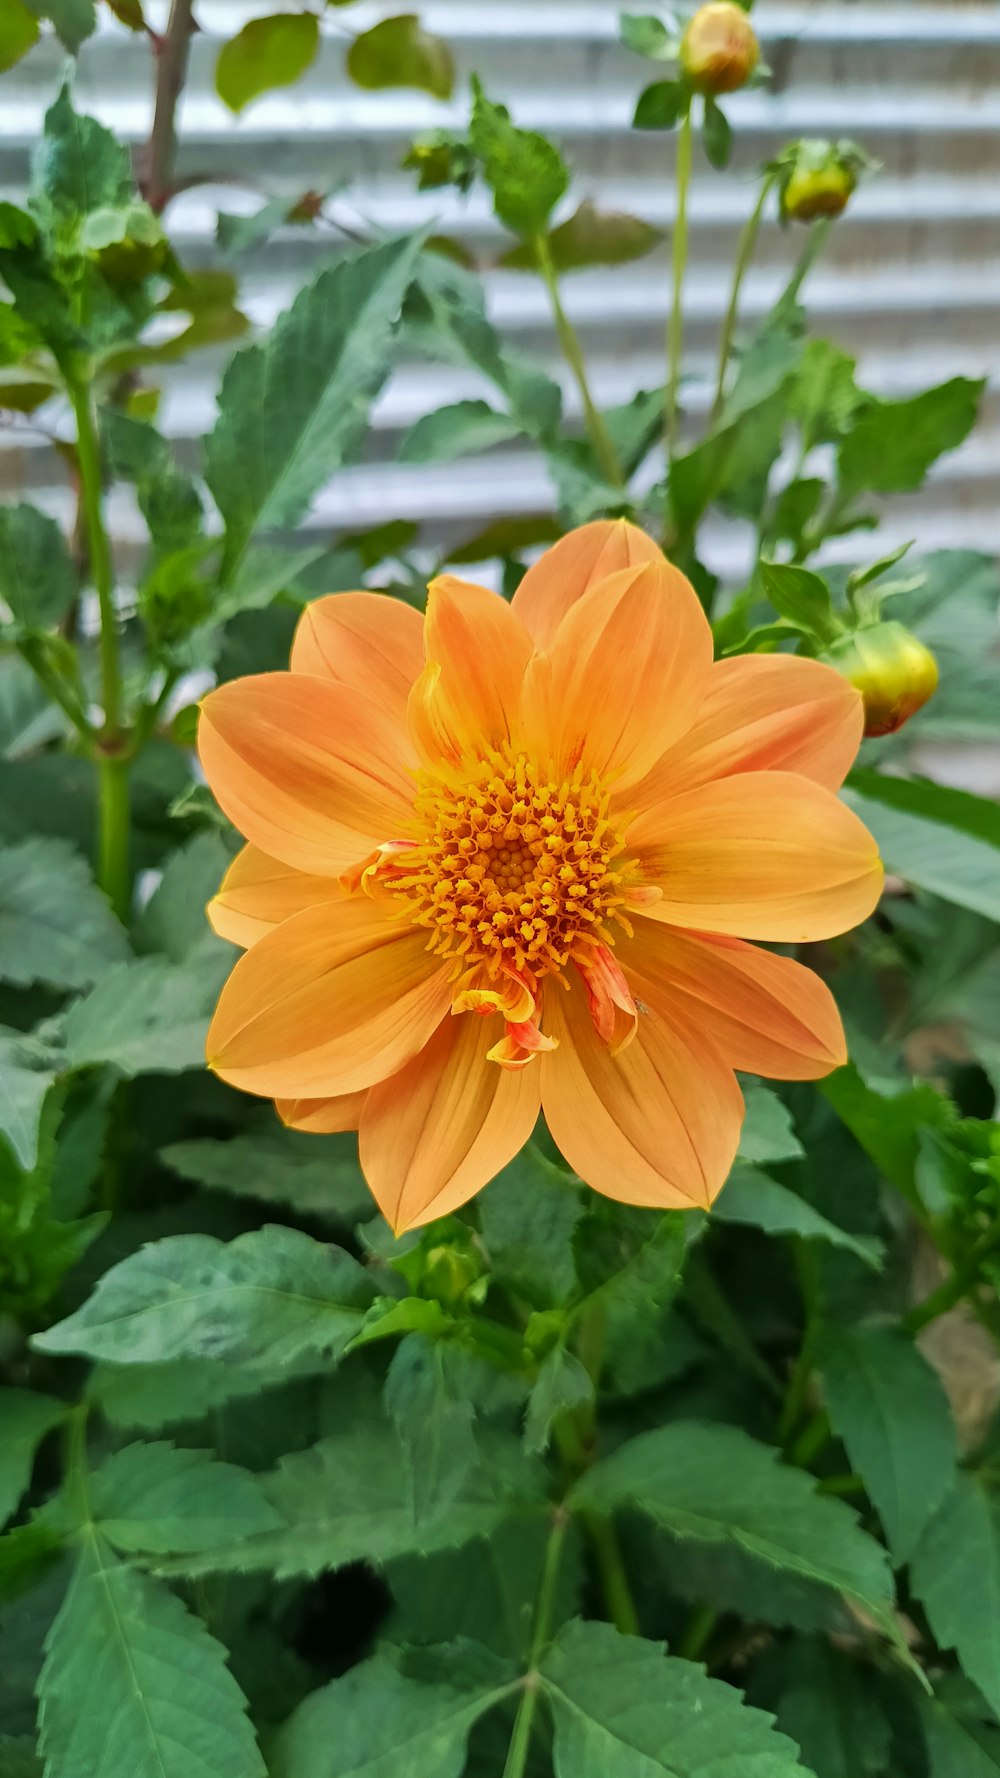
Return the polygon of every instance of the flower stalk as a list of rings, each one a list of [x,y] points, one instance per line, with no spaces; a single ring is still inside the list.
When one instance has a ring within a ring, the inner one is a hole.
[[[604,419],[592,397],[583,353],[577,333],[564,310],[559,289],[557,272],[546,235],[540,234],[535,237],[534,247],[538,268],[549,294],[557,336],[565,359],[574,377],[582,402],[587,430],[594,453],[602,472],[609,484],[617,488],[624,487],[624,476],[615,446]]]
[[[766,202],[774,181],[773,174],[767,174],[763,179],[755,206],[741,233],[728,305],[720,336],[715,396],[711,416],[712,425],[718,420],[723,406],[726,375],[731,355],[743,281],[755,251]]]
[[[683,312],[683,292],[688,246],[688,198],[693,156],[693,129],[690,103],[681,121],[678,135],[676,173],[676,210],[673,236],[671,308],[667,324],[667,350],[668,374],[665,395],[665,432],[668,462],[672,461],[676,448],[678,421],[678,400],[684,337]]]

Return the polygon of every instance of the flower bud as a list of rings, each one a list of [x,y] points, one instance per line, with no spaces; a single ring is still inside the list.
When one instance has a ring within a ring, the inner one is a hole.
[[[733,0],[711,0],[694,13],[684,33],[680,48],[680,64],[689,84],[696,92],[715,96],[733,91],[743,86],[752,74],[759,60],[758,40],[745,10]]]
[[[869,624],[839,639],[820,657],[850,681],[862,695],[865,716],[864,735],[872,737],[894,733],[929,700],[937,687],[939,674],[935,656],[911,631],[897,621]]]
[[[824,141],[803,141],[795,145],[783,167],[780,188],[781,215],[784,220],[791,219],[806,223],[822,217],[835,217],[842,213],[855,189],[863,158],[850,144],[834,144]]]

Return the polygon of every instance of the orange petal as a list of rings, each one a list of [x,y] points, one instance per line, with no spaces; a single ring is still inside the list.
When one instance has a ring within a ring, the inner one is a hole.
[[[305,872],[337,875],[380,842],[397,834],[412,808],[413,782],[406,769],[411,757],[405,732],[392,714],[353,688],[297,673],[273,673],[230,681],[209,694],[203,702],[198,738],[200,760],[217,801],[239,830],[262,851]]]
[[[223,991],[208,1034],[206,1049],[211,1068],[232,1085],[273,1098],[327,1098],[356,1092],[398,1070],[422,1047],[450,1006],[449,970],[428,954],[424,930],[401,924],[376,903],[366,898],[308,908],[273,930],[238,961]]]
[[[576,964],[584,983],[591,1020],[600,1040],[609,1046],[612,1055],[617,1054],[635,1038],[638,1025],[638,1013],[631,990],[620,963],[603,943],[592,948],[585,961],[577,960]]]
[[[442,576],[430,583],[423,637],[428,666],[411,695],[411,733],[429,763],[478,755],[509,740],[517,728],[521,685],[532,642],[509,606],[497,593],[451,576]]]
[[[684,1034],[656,1008],[643,1011],[634,1043],[614,1058],[593,1028],[581,983],[573,981],[569,995],[554,988],[546,994],[546,1024],[561,1041],[557,1050],[540,1058],[543,1110],[551,1135],[570,1166],[595,1190],[618,1201],[668,1209],[709,1206],[724,1183],[736,1153],[743,1114],[742,1096],[732,1070],[706,1036],[685,1029]]]
[[[873,911],[881,891],[883,872],[874,839],[856,816],[829,791],[796,774],[760,772],[716,780],[640,814],[628,834],[628,848],[639,858],[647,881],[663,891],[660,899],[640,910],[643,918],[702,931],[788,943],[828,938],[853,928]]]
[[[712,634],[697,597],[686,578],[662,559],[623,570],[594,586],[566,613],[548,655],[534,657],[524,687],[525,721],[553,755],[559,772],[570,773],[581,760],[587,769],[614,777],[616,790],[622,792],[646,775],[665,749],[691,726],[700,708],[712,663]]]
[[[486,1058],[492,1028],[500,1023],[466,1015],[447,1019],[409,1065],[368,1093],[360,1127],[359,1151],[362,1168],[380,1208],[397,1233],[444,1215],[467,1201],[506,1165],[530,1137],[539,1109],[538,1071],[511,1072],[497,1067]]]
[[[352,1131],[358,1128],[367,1091],[363,1091],[326,1099],[289,1099],[276,1101],[275,1108],[281,1120],[287,1127],[316,1134]]]
[[[731,938],[686,933],[649,921],[638,921],[635,941],[622,943],[622,956],[635,992],[646,1005],[663,1008],[684,1029],[705,1033],[734,1069],[781,1079],[818,1079],[847,1061],[846,1043],[837,1006],[826,984],[813,972],[793,960]]]
[[[337,881],[330,877],[302,873],[247,844],[227,869],[218,892],[208,906],[207,912],[210,923],[218,935],[247,949],[277,925],[307,907],[344,898]]]
[[[511,607],[531,636],[537,648],[548,649],[563,618],[575,601],[597,582],[621,570],[648,561],[662,561],[662,552],[646,533],[623,519],[594,521],[570,532],[550,549],[525,574],[514,595]]]
[[[403,720],[409,691],[424,665],[421,615],[407,604],[386,594],[358,591],[332,594],[314,601],[304,609],[293,640],[290,663],[292,671],[317,676],[352,685]]]
[[[631,796],[636,809],[650,807],[658,801],[728,774],[764,770],[794,771],[834,791],[841,786],[861,743],[864,716],[861,695],[835,670],[819,662],[794,656],[752,655],[714,663],[704,701],[692,729],[662,757]]]

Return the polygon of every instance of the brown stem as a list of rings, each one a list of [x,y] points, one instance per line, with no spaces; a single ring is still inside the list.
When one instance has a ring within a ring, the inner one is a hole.
[[[176,143],[176,110],[186,77],[190,39],[196,27],[192,16],[193,0],[172,0],[165,34],[154,43],[157,66],[154,113],[151,135],[145,150],[139,176],[140,190],[152,209],[159,215],[173,194],[172,180]]]

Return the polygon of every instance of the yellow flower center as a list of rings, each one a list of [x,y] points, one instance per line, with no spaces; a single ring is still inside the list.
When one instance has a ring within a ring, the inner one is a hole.
[[[388,887],[405,902],[410,918],[433,931],[431,949],[466,966],[481,963],[495,976],[504,966],[539,976],[564,967],[570,960],[586,961],[594,946],[613,943],[608,921],[632,931],[622,908],[635,868],[622,858],[623,833],[609,815],[609,796],[596,777],[578,770],[562,782],[522,754],[507,748],[489,754],[470,776],[420,774],[415,805],[414,844],[396,858]]]

